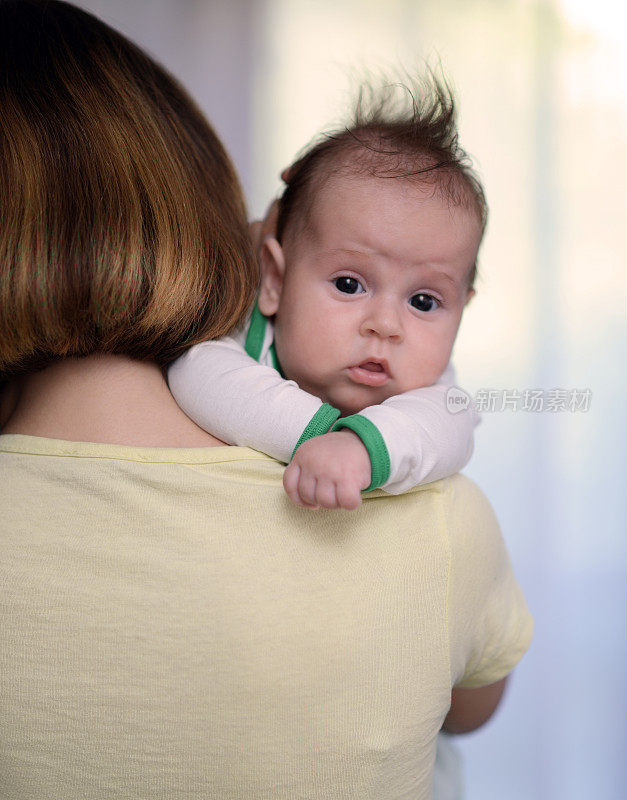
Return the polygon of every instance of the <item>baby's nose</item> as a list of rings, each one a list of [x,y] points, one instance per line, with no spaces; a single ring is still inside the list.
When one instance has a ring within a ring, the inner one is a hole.
[[[375,335],[379,337],[396,341],[402,340],[402,324],[400,311],[393,302],[382,302],[373,303],[364,317],[361,328],[362,335],[369,336]]]

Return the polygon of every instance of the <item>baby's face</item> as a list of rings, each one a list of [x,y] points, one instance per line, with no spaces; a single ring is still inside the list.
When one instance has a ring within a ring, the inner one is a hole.
[[[465,304],[472,293],[467,283],[481,239],[480,222],[472,210],[450,205],[429,187],[403,179],[362,176],[334,176],[326,182],[314,203],[307,231],[301,232],[284,248],[285,272],[279,267],[273,280],[267,268],[268,254],[264,260],[260,306],[263,314],[275,314],[275,342],[277,354],[286,378],[295,380],[301,387],[349,415],[397,394],[435,383],[448,363]]]

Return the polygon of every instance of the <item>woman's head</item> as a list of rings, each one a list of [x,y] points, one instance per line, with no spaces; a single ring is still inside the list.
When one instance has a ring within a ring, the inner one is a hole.
[[[225,334],[238,321],[252,300],[257,278],[248,240],[243,199],[233,168],[216,135],[183,89],[155,62],[125,38],[88,13],[68,4],[49,0],[0,0],[0,305],[0,377],[40,368],[58,358],[105,352],[166,363],[197,341]]]

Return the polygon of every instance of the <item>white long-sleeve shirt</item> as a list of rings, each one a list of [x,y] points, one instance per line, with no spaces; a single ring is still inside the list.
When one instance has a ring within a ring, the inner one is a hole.
[[[471,407],[454,414],[447,409],[446,397],[456,378],[450,364],[436,384],[392,397],[355,415],[338,420],[340,412],[313,395],[301,390],[295,382],[282,378],[274,350],[272,324],[255,308],[248,324],[231,336],[195,345],[171,365],[168,374],[170,388],[178,404],[196,423],[229,444],[253,447],[287,464],[302,441],[335,429],[348,427],[360,436],[370,455],[372,470],[371,489],[379,487],[392,494],[399,494],[417,485],[434,481],[458,472],[469,461],[473,448],[473,431],[479,417]]]

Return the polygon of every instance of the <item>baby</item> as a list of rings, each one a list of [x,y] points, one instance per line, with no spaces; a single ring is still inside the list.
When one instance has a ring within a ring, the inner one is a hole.
[[[289,464],[284,475],[285,491],[298,506],[353,509],[361,503],[361,492],[379,487],[394,494],[459,471],[470,459],[476,414],[470,409],[454,415],[447,412],[446,393],[455,380],[449,361],[465,305],[472,296],[477,254],[485,225],[486,207],[483,192],[458,144],[452,94],[434,81],[431,92],[407,112],[390,112],[387,96],[366,111],[359,109],[354,125],[317,143],[286,171],[287,187],[279,202],[276,236],[266,236],[260,246],[261,282],[257,304],[246,326],[231,337],[197,345],[170,367],[168,378],[175,399],[193,420],[228,443],[251,446]]]

